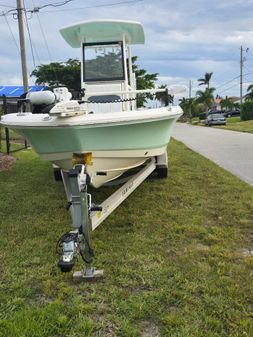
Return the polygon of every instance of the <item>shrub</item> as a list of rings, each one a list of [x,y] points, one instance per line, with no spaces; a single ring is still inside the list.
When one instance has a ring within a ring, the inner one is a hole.
[[[201,112],[200,114],[199,112],[199,119],[201,120],[205,120],[206,118],[206,113],[205,112]]]
[[[249,120],[253,120],[253,101],[248,101],[244,102],[241,106],[241,120],[244,121]]]

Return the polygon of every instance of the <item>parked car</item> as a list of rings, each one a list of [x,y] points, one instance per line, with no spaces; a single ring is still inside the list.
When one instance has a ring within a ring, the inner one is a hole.
[[[209,114],[206,119],[205,123],[209,126],[214,125],[226,125],[226,119],[222,113],[217,113],[215,114]]]
[[[223,114],[224,115],[225,114],[225,110],[220,110],[212,109],[208,111],[206,115],[207,116],[211,114]]]
[[[224,114],[224,115],[226,118],[234,116],[240,116],[240,109],[234,109],[236,110],[226,111]]]

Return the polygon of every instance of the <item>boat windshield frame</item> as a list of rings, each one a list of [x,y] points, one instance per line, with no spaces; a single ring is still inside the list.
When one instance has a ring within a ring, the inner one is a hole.
[[[85,43],[87,42],[82,43],[82,51],[83,71],[83,82],[97,82],[116,81],[125,81],[126,77],[125,70],[124,61],[125,63],[124,56],[124,45],[123,41],[108,41],[104,42],[99,42]],[[94,78],[88,78],[88,80],[85,76],[85,47],[94,46],[109,46],[112,45],[118,45],[121,49],[121,56],[122,72],[122,76],[116,77],[112,77]]]

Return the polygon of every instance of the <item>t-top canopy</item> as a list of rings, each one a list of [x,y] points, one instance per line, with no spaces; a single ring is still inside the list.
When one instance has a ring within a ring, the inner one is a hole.
[[[90,21],[82,22],[69,26],[60,29],[60,33],[69,45],[75,48],[80,47],[81,42],[94,43],[100,42],[121,41],[125,35],[125,39],[128,44],[144,44],[145,40],[144,32],[142,25],[138,22],[131,21],[111,20],[97,20],[95,21]]]

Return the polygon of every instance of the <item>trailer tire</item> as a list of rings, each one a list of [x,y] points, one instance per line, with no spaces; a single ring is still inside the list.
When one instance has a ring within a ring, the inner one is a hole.
[[[168,177],[168,167],[164,166],[160,166],[156,168],[156,170],[158,178],[163,179]]]
[[[53,173],[55,181],[62,181],[61,169],[59,168],[54,168],[53,171]]]

